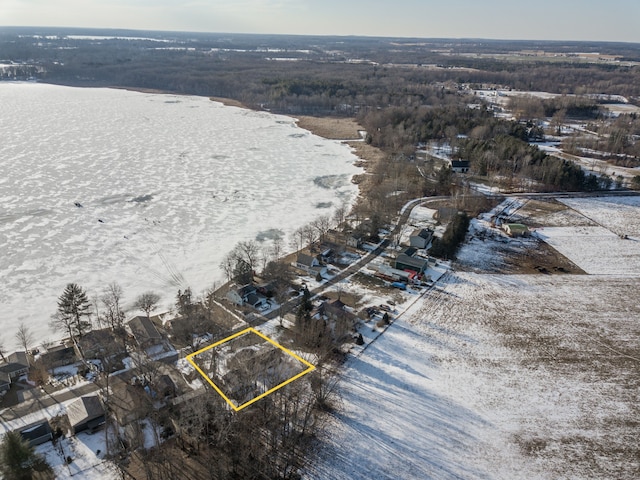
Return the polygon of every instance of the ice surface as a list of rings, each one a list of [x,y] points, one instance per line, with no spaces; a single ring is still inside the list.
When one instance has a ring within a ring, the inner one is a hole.
[[[13,338],[20,322],[26,322],[38,340],[61,336],[48,328],[49,317],[55,311],[57,298],[68,282],[78,282],[93,298],[110,282],[118,281],[124,291],[129,306],[138,294],[151,289],[161,294],[165,308],[173,303],[177,290],[190,286],[196,294],[224,279],[219,266],[221,259],[238,241],[254,239],[263,232],[287,234],[341,203],[355,199],[357,188],[349,179],[361,170],[354,166],[356,158],[345,144],[320,138],[297,127],[293,118],[228,107],[201,97],[151,94],[109,89],[84,89],[28,83],[1,83],[0,88],[2,150],[0,156],[0,321],[4,338]]]

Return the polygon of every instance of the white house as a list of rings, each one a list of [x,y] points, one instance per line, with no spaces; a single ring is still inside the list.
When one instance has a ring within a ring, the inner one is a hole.
[[[323,276],[326,272],[326,267],[322,266],[317,258],[308,254],[303,253],[299,253],[296,260],[294,266],[299,269],[304,271],[311,275],[315,276],[319,273]]]
[[[433,231],[424,228],[422,229],[418,229],[413,232],[410,237],[410,246],[415,248],[422,249],[427,248],[427,247],[431,241],[433,235]]]

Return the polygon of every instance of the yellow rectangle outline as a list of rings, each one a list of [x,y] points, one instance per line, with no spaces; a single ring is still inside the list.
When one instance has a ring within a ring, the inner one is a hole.
[[[249,327],[245,329],[186,356],[186,359],[231,407],[236,412],[241,410],[310,372],[315,370],[315,366],[276,342],[252,327]],[[196,356],[208,350],[216,347],[233,339],[250,332],[252,332],[308,367],[307,369],[256,397],[247,402],[236,407],[233,403],[201,368],[197,365],[193,359]]]

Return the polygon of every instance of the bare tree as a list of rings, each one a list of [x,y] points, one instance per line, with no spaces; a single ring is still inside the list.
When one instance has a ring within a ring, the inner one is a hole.
[[[96,326],[98,329],[102,329],[102,325],[103,319],[101,315],[100,316],[99,305],[99,298],[98,294],[94,294],[92,298],[92,302],[91,302],[94,308],[95,312],[95,320]]]
[[[233,278],[234,274],[234,270],[237,262],[235,251],[231,251],[226,254],[221,261],[220,266],[224,272],[227,278],[227,281],[230,282]]]
[[[252,240],[246,241],[241,241],[236,245],[235,249],[237,252],[237,257],[241,259],[247,263],[252,271],[256,270],[257,265],[260,253],[260,246],[256,241]]]
[[[331,223],[332,223],[330,215],[321,215],[312,222],[311,224],[317,231],[320,241],[323,241],[326,234],[331,228]]]
[[[134,304],[134,307],[144,312],[149,320],[150,317],[150,313],[156,309],[161,297],[154,292],[150,291],[142,294],[138,296]]]
[[[335,223],[336,227],[340,228],[342,226],[346,219],[348,211],[348,207],[346,203],[341,203],[335,210],[333,216],[333,220]]]
[[[6,358],[5,356],[6,350],[2,341],[0,341],[0,357],[2,360],[2,361],[6,362]]]
[[[71,316],[63,315],[59,312],[52,315],[49,324],[50,328],[55,331],[59,330],[63,330],[68,334],[69,338],[74,338],[73,333],[73,320]]]
[[[19,326],[16,334],[16,338],[19,344],[24,350],[26,352],[28,352],[28,346],[34,343],[34,335],[26,325],[22,322]]]
[[[270,253],[271,253],[272,260],[277,260],[281,257],[283,250],[284,242],[283,238],[279,235],[277,235],[273,240],[271,247]]]
[[[123,291],[119,284],[112,282],[105,289],[103,294],[100,298],[101,301],[106,310],[104,317],[112,330],[116,330],[122,327],[124,322],[125,314],[121,304],[123,295]]]
[[[290,243],[292,248],[296,251],[301,250],[304,245],[305,233],[305,229],[302,225],[294,231]]]
[[[302,229],[304,241],[303,244],[312,245],[318,238],[318,233],[315,227],[311,224],[306,224]]]

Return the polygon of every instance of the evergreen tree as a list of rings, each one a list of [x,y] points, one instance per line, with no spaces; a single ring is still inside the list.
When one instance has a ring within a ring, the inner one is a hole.
[[[91,306],[85,290],[75,283],[71,283],[66,286],[64,291],[58,300],[58,306],[56,318],[63,326],[68,327],[70,335],[75,338],[81,338],[85,333],[91,329],[91,324],[89,320]]]
[[[34,448],[25,441],[18,432],[10,431],[5,434],[0,445],[0,473],[4,479],[11,480],[30,480],[36,478],[53,478],[51,468],[47,463],[45,459],[35,453]]]

